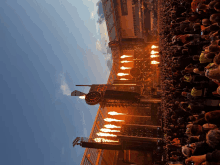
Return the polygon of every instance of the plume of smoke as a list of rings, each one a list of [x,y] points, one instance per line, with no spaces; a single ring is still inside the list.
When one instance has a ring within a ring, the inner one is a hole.
[[[71,91],[67,83],[66,82],[65,76],[63,74],[59,76],[61,76],[61,83],[60,88],[63,94],[63,95],[70,96],[71,95]]]

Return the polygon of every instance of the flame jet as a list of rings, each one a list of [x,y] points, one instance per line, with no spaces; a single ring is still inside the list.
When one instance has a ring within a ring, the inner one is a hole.
[[[130,55],[122,55],[120,58],[133,57]]]
[[[121,76],[130,75],[127,73],[119,73],[116,75]]]
[[[114,115],[127,115],[124,113],[118,113],[114,111],[110,111],[112,112],[108,112],[108,114],[113,116]]]
[[[114,130],[103,128],[101,129],[100,130],[100,131],[105,132],[120,132],[120,130]]]
[[[111,121],[119,122],[123,122],[125,120],[119,120],[111,118],[105,118],[104,120],[108,122],[113,122]]]
[[[160,52],[152,50],[151,53],[152,54],[156,54]]]
[[[106,128],[122,128],[120,126],[112,125],[113,124],[108,124],[103,126]]]
[[[153,49],[158,48],[158,46],[152,45],[151,48]]]
[[[117,137],[117,135],[106,133],[104,133],[100,132],[96,134],[99,136],[105,136],[108,137],[106,136],[113,137]]]
[[[80,99],[85,99],[86,96],[85,95],[83,96],[79,96]]]
[[[120,141],[116,141],[103,138],[95,138],[94,140],[97,142],[118,142]]]
[[[123,63],[128,63],[133,61],[129,61],[125,60],[120,62]]]
[[[119,68],[122,70],[131,69],[131,67],[125,67],[123,66]]]
[[[151,61],[151,64],[159,64],[161,62],[158,62],[154,60],[155,61]]]
[[[150,57],[152,58],[157,57],[159,57],[159,55],[151,55]]]

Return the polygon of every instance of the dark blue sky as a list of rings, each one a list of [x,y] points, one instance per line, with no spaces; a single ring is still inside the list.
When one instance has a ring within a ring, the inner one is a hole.
[[[9,0],[0,0],[0,56],[1,100],[1,117],[0,121],[1,129],[1,147],[0,151],[1,157],[0,164],[15,165],[37,165],[41,164],[50,165],[57,165],[64,164],[79,165],[84,151],[79,145],[72,149],[71,142],[78,136],[89,136],[90,132],[98,107],[86,105],[84,100],[69,96],[71,91],[76,89],[87,93],[89,88],[76,88],[75,84],[87,84],[106,83],[109,73],[104,57],[100,51],[96,50],[96,46],[97,40],[102,40],[97,23],[96,17],[97,9],[95,5],[98,0],[89,1],[85,0],[75,2],[75,0],[59,0],[55,1],[47,0],[23,0],[19,1]]]

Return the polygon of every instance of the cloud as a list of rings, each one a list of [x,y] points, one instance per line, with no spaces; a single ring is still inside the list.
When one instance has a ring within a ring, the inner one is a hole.
[[[98,16],[101,16],[99,17],[104,18],[104,13],[103,9],[102,2],[103,1],[99,0],[96,5],[97,7],[98,5],[98,9],[97,12]]]
[[[100,27],[101,42],[108,43],[109,41],[108,33],[107,28],[106,21],[104,21],[100,24],[99,28]]]
[[[104,13],[101,0],[97,2],[96,6],[98,6],[97,12],[98,18],[97,24],[98,22],[98,24],[102,24],[105,19],[104,17]]]
[[[96,41],[96,49],[102,53],[105,59],[106,65],[107,66],[109,70],[111,70],[113,61],[112,56],[111,49],[108,45],[109,40],[107,28],[106,23],[104,20],[100,25],[99,23],[99,31],[101,39]]]
[[[102,52],[103,53],[109,53],[108,46],[109,39],[108,34],[107,28],[106,26],[106,22],[104,21],[103,23],[99,25],[99,31],[101,40],[100,38],[100,40],[98,39],[96,43],[96,49]]]
[[[60,88],[63,94],[63,95],[70,96],[71,95],[71,91],[67,83],[66,84],[65,76],[63,75],[61,75],[61,83]]]
[[[60,87],[61,91],[62,89],[63,95],[70,96],[71,94],[71,92],[68,85],[65,81],[63,81]]]
[[[98,39],[96,42],[96,48],[98,51],[102,51],[102,48],[101,43]]]

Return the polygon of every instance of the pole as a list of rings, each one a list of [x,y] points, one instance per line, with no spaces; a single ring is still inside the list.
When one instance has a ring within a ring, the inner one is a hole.
[[[93,85],[74,85],[77,86],[86,86],[91,87]]]

